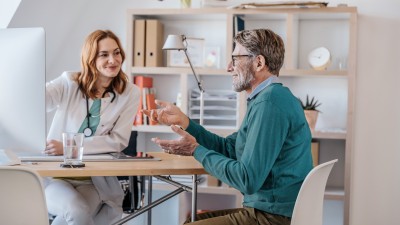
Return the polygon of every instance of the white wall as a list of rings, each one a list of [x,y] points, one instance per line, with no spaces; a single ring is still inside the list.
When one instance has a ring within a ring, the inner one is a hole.
[[[54,0],[23,0],[8,27],[29,27],[40,26],[45,28],[46,32],[46,58],[47,80],[53,79],[61,74],[65,70],[80,70],[80,51],[85,38],[88,34],[97,29],[109,29],[115,32],[124,46],[126,42],[126,9],[131,8],[147,8],[176,7],[180,5],[175,1],[167,0],[162,2],[157,0],[120,0],[116,1],[110,0],[76,0],[72,1]]]
[[[358,51],[357,80],[355,124],[355,148],[352,165],[353,167],[351,187],[351,225],[359,225],[386,224],[390,225],[399,224],[400,218],[398,207],[400,200],[400,178],[399,174],[400,168],[400,103],[399,98],[400,71],[399,67],[400,63],[400,13],[400,1],[392,0],[377,1],[369,0],[348,1],[353,5],[358,6],[359,12]]]
[[[400,12],[400,1],[394,0],[347,0],[346,4],[358,7],[359,14],[358,21],[358,56],[355,125],[355,138],[352,168],[350,225],[372,225],[379,224],[392,225],[399,224],[400,218],[398,207],[400,203],[400,113],[399,87],[400,81]],[[178,0],[166,0],[162,2],[155,0],[91,0],[70,1],[56,0],[23,0],[9,27],[19,27],[44,26],[47,32],[47,80],[54,78],[66,70],[79,70],[79,54],[81,45],[85,36],[95,29],[112,29],[121,39],[124,44],[126,39],[126,19],[125,12],[127,8],[148,8],[179,7]],[[345,1],[329,1],[331,6]]]
[[[0,0],[0,28],[6,28],[13,17],[13,16],[21,1],[22,0]]]

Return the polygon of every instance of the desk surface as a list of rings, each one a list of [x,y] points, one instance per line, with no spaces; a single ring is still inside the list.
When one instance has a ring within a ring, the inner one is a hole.
[[[39,162],[31,164],[27,163],[23,163],[23,165],[32,169],[39,173],[42,176],[57,176],[68,177],[91,176],[126,176],[149,175],[182,175],[205,174],[207,173],[198,161],[196,161],[193,157],[185,156],[172,155],[160,152],[152,152],[148,154],[161,159],[160,161],[134,161],[120,162],[122,161],[114,162],[85,162],[86,166],[83,168],[60,168],[60,162]]]

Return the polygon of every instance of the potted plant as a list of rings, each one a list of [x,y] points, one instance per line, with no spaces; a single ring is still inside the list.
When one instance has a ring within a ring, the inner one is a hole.
[[[315,129],[315,125],[317,120],[318,114],[320,112],[317,108],[323,103],[319,103],[313,96],[310,101],[308,94],[306,97],[306,101],[304,103],[299,97],[298,99],[304,111],[306,119],[308,123],[311,130],[313,130]]]

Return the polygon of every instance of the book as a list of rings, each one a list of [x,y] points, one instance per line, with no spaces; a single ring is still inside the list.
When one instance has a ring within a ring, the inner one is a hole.
[[[235,16],[234,18],[233,25],[234,26],[233,29],[234,33],[233,31],[233,37],[234,37],[241,31],[245,29],[245,26],[244,19],[239,16]],[[233,48],[234,50],[235,46],[233,43]]]
[[[147,110],[148,109],[147,106],[147,99],[146,97],[149,92],[149,88],[145,87],[142,90],[142,95],[141,93],[142,101],[142,108],[143,110]],[[149,125],[148,118],[146,114],[142,114],[143,118],[143,125]]]
[[[138,86],[140,89],[141,95],[139,101],[139,106],[134,120],[134,124],[135,126],[140,125],[145,125],[144,117],[143,112],[142,114],[144,100],[143,99],[143,90],[145,88],[151,88],[153,85],[153,79],[152,77],[140,76],[135,76],[134,79],[134,84]]]
[[[147,109],[149,110],[156,109],[157,107],[155,101],[155,90],[154,88],[150,88],[148,93],[146,95],[146,99]],[[149,125],[156,125],[159,123],[156,121],[154,121],[149,118]]]
[[[245,23],[243,18],[239,16],[235,16],[234,19],[234,36],[239,32],[245,29]]]

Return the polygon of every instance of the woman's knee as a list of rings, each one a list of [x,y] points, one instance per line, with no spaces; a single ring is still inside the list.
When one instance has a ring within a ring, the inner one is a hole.
[[[72,204],[72,205],[64,210],[62,217],[68,222],[74,222],[77,224],[91,224],[93,220],[90,211],[89,207],[85,204]]]

